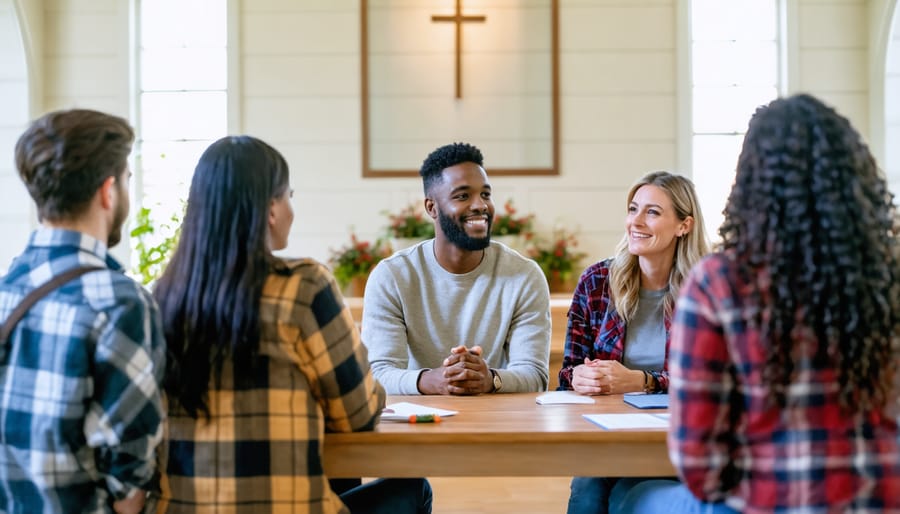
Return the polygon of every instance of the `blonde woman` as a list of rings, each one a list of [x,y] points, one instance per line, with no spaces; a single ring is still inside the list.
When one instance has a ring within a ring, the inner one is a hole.
[[[575,290],[570,309],[562,368],[559,373],[560,390],[573,390],[584,395],[617,394],[639,391],[664,392],[668,389],[667,362],[670,324],[676,297],[684,279],[693,265],[710,250],[693,182],[682,176],[659,171],[646,174],[629,191],[626,204],[625,234],[617,249],[616,256],[593,264],[584,271]],[[608,493],[616,478],[576,477],[572,481],[568,513],[607,513]]]

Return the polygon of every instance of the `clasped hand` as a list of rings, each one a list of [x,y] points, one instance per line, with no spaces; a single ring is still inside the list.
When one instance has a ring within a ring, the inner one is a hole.
[[[474,395],[489,392],[493,389],[492,375],[488,366],[482,357],[482,348],[476,345],[470,348],[460,345],[451,349],[450,354],[442,363],[442,367],[425,371],[420,378],[419,385],[419,390],[424,394],[467,395]]]
[[[617,394],[642,390],[643,384],[643,373],[638,370],[631,370],[615,360],[592,360],[586,357],[584,363],[573,368],[572,385],[573,389],[580,394],[586,395]]]

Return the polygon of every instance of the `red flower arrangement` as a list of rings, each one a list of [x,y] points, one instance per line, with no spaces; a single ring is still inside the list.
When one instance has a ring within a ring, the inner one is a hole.
[[[532,233],[534,214],[529,214],[525,216],[516,216],[517,211],[513,205],[513,201],[510,198],[503,206],[504,210],[504,214],[495,214],[492,227],[492,234],[497,236],[512,235],[523,235],[526,239],[530,239]]]
[[[574,234],[563,229],[559,229],[554,232],[552,241],[549,245],[539,242],[528,249],[528,255],[539,264],[549,283],[555,276],[567,283],[572,277],[572,273],[587,253],[574,251],[578,244],[577,239]]]
[[[388,212],[383,213],[388,217],[389,223],[387,231],[387,235],[394,238],[429,239],[435,237],[434,224],[431,219],[426,217],[415,203],[406,207],[396,214],[392,214]]]
[[[355,234],[351,232],[351,243],[337,250],[333,250],[329,261],[332,267],[333,274],[341,287],[346,287],[355,276],[367,276],[371,270],[379,261],[390,255],[389,249],[383,244],[381,240],[377,240],[374,245],[367,241],[359,240]]]

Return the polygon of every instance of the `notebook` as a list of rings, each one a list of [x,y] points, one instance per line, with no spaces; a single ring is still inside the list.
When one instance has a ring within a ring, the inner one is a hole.
[[[436,414],[443,418],[455,415],[457,411],[443,409],[417,404],[406,402],[400,402],[385,406],[388,412],[383,412],[381,416],[381,421],[408,421],[411,415],[421,415]]]
[[[657,409],[668,408],[669,404],[667,394],[626,394],[622,397],[626,403],[640,409]]]
[[[667,414],[632,413],[633,414],[583,414],[583,418],[607,430],[653,429],[664,429],[668,427],[669,421]]]

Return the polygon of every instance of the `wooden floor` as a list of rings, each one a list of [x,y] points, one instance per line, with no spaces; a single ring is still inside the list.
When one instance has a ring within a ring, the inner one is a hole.
[[[434,495],[433,514],[565,514],[569,493],[570,478],[562,477],[492,477],[464,478],[438,477],[429,479]]]

